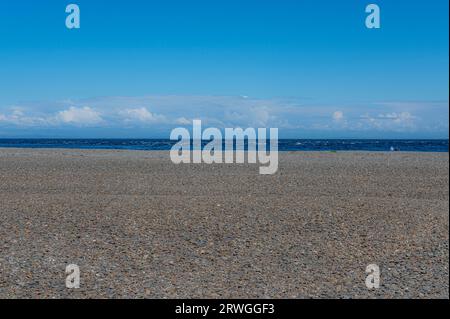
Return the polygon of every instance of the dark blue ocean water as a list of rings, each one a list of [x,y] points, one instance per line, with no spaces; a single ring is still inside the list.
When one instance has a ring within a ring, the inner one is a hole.
[[[279,151],[389,151],[393,149],[400,151],[431,152],[449,152],[449,140],[385,140],[387,139],[375,140],[339,139],[283,139],[279,141]],[[141,150],[168,150],[177,142],[164,139],[0,139],[0,147],[29,148],[62,148],[85,149],[118,149]],[[204,145],[209,141],[203,141]]]

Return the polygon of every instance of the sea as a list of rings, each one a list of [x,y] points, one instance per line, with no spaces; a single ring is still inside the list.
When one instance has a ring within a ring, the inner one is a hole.
[[[449,152],[449,139],[435,139],[431,140],[413,139],[409,140],[405,139],[400,140],[388,139],[281,139],[277,142],[279,151],[392,151],[415,152]],[[107,149],[130,150],[170,150],[177,141],[165,139],[58,139],[47,139],[0,139],[0,147],[7,148],[54,148],[77,149]],[[206,145],[210,141],[202,141],[202,145]]]

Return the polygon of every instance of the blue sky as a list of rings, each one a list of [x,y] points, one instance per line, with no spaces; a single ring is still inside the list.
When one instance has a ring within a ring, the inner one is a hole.
[[[194,118],[202,119],[205,125],[219,127],[279,127],[280,137],[318,138],[448,138],[448,1],[358,0],[334,1],[313,0],[279,1],[222,0],[210,1],[146,1],[136,0],[120,1],[76,0],[0,1],[0,137],[169,137],[171,128],[189,125]],[[65,7],[70,3],[78,4],[81,11],[81,29],[71,31],[65,27]],[[365,28],[365,6],[370,3],[377,3],[381,10],[381,29]]]

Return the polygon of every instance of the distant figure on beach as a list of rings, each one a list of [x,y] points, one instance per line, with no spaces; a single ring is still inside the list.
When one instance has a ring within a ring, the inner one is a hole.
[[[391,152],[398,151],[399,151],[399,149],[392,146],[391,145],[390,150]]]

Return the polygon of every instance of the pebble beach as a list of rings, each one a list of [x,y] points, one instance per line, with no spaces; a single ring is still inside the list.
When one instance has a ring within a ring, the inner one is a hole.
[[[0,148],[0,298],[449,298],[449,153],[379,152],[280,152],[278,173],[260,176],[258,164],[172,164],[167,151],[143,151]],[[65,267],[70,264],[79,265],[81,278],[80,289],[67,289]],[[380,267],[380,288],[371,290],[366,287],[366,266],[374,263]]]

